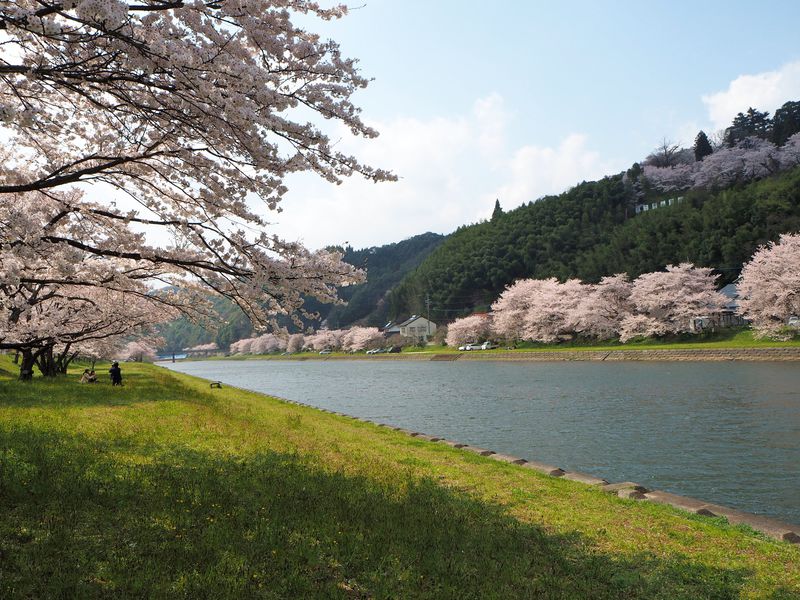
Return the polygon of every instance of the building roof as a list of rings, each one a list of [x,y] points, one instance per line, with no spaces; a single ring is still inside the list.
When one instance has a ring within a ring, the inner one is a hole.
[[[399,332],[399,325],[398,325],[392,321],[391,321],[387,323],[380,329],[385,332],[390,331],[395,331]]]
[[[427,322],[434,324],[434,322],[427,319],[426,318],[419,315],[412,315],[410,318],[403,322],[399,324],[399,327],[404,327],[408,325],[417,320],[421,319]]]
[[[730,310],[736,310],[739,305],[739,295],[737,286],[734,284],[728,284],[719,290],[719,292],[727,297],[726,308]]]

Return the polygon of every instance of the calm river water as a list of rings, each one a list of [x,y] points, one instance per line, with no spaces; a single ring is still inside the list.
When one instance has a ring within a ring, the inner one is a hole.
[[[631,480],[652,488],[670,491],[800,524],[800,365],[789,363],[651,363],[535,362],[319,361],[252,361],[189,362],[164,365],[179,371],[260,392],[453,439],[603,477],[613,482]]]

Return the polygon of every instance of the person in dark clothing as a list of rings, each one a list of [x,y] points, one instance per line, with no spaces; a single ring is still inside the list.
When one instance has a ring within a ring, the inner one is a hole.
[[[122,376],[120,367],[118,362],[114,362],[109,372],[111,378],[112,386],[122,385]]]

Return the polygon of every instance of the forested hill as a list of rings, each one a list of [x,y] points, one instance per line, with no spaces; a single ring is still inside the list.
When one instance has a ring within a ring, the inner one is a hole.
[[[541,199],[506,213],[496,211],[491,221],[459,228],[390,294],[390,316],[401,316],[421,312],[429,295],[432,319],[441,322],[488,307],[507,285],[520,278],[578,278],[591,283],[613,273],[626,272],[632,276],[661,269],[667,264],[688,261],[718,269],[724,281],[732,281],[755,248],[784,232],[800,230],[800,169],[796,168],[779,175],[716,192],[699,189],[681,193],[648,193],[648,203],[682,196],[682,201],[635,215],[636,191],[630,188],[631,177],[620,174],[594,182],[585,182],[562,194]]]
[[[319,311],[322,317],[330,328],[342,328],[357,323],[369,326],[379,326],[386,323],[389,307],[385,299],[390,289],[399,284],[403,277],[422,263],[445,239],[443,235],[427,232],[396,243],[356,250],[349,247],[345,249],[343,260],[367,271],[367,281],[363,284],[340,289],[339,294],[348,304],[331,306],[308,302],[307,308]]]
[[[443,240],[444,236],[433,233],[425,233],[393,244],[356,250],[349,247],[344,250],[344,261],[367,270],[367,283],[340,289],[338,294],[349,303],[335,306],[307,300],[306,307],[309,311],[320,313],[320,320],[306,322],[317,329],[325,319],[331,328],[346,327],[355,323],[378,326],[386,322],[388,309],[385,298],[389,290],[401,281],[404,276],[419,265]],[[234,341],[252,335],[252,326],[242,311],[233,303],[223,298],[213,297],[215,309],[220,317],[220,326],[216,332],[181,317],[160,328],[160,334],[164,339],[163,352],[177,352],[187,347],[214,342],[221,348],[225,349]]]

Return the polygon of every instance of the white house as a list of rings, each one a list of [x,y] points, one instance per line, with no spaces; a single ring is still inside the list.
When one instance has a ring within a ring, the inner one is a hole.
[[[421,316],[417,315],[412,315],[409,319],[399,324],[400,335],[404,337],[421,339],[426,340],[435,333],[437,328],[436,324]]]

